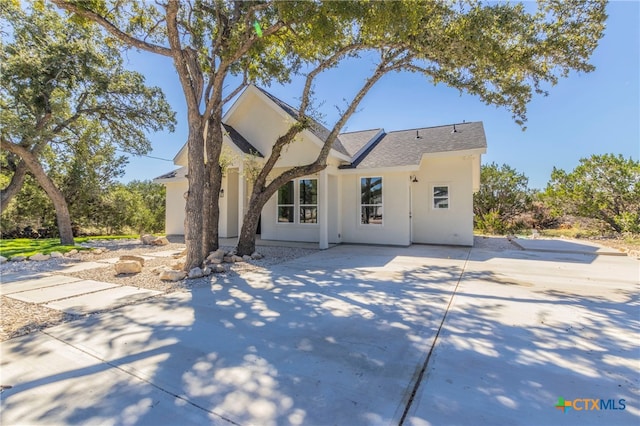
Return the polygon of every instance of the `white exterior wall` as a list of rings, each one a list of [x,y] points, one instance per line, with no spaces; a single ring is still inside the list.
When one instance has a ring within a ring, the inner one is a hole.
[[[342,203],[341,176],[329,175],[328,180],[329,191],[328,198],[329,205],[328,206],[328,238],[330,244],[342,243],[342,232],[341,209]]]
[[[163,183],[166,185],[166,216],[165,231],[167,235],[184,235],[184,226],[186,201],[183,194],[188,191],[188,185],[187,178],[179,181]]]
[[[282,114],[272,108],[269,100],[255,92],[249,92],[244,95],[243,102],[237,105],[225,120],[226,123],[232,126],[258,149],[267,159],[270,154],[272,145],[276,142],[278,137],[286,133],[295,120],[283,113]],[[311,140],[312,136],[306,131],[297,136],[294,142],[283,149],[282,157],[275,166],[280,167],[289,167],[312,163],[316,158],[320,147]]]
[[[465,157],[455,157],[427,158],[422,159],[420,170],[416,174],[418,182],[411,184],[412,192],[412,211],[413,215],[412,230],[412,240],[417,243],[460,245],[473,246],[473,208],[472,177],[473,165],[471,156]],[[433,186],[445,186],[449,186],[449,209],[433,209]]]
[[[237,169],[230,169],[222,180],[222,185],[221,187],[224,191],[224,196],[219,199],[219,237],[224,238],[237,237],[239,232],[238,225],[238,173]],[[166,189],[166,217],[165,232],[169,235],[184,235],[185,230],[184,225],[186,201],[183,194],[188,191],[188,182],[186,178],[178,181],[164,182]]]
[[[346,243],[355,243],[401,245],[405,246],[410,244],[409,201],[409,176],[408,172],[388,173],[374,173],[346,174],[341,177],[342,183],[342,241]],[[360,225],[361,216],[360,201],[360,177],[376,177],[381,176],[383,180],[382,184],[383,208],[383,225]]]
[[[220,219],[219,236],[222,238],[226,238],[237,237],[239,233],[238,222],[238,169],[227,169],[225,178],[223,176],[223,182],[224,196],[220,198]]]

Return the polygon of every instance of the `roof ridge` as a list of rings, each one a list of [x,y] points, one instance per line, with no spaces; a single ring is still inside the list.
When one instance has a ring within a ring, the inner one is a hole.
[[[354,133],[361,133],[371,131],[377,131],[384,130],[383,127],[379,127],[377,128],[373,128],[361,130],[357,130],[348,132],[344,132],[340,133],[340,135],[344,135]]]
[[[463,121],[465,122],[456,123],[452,123],[440,125],[423,127],[418,127],[409,129],[405,129],[393,130],[386,132],[389,133],[393,133],[409,131],[422,130],[439,128],[452,126],[455,125],[464,125],[469,124],[482,123],[482,121]]]

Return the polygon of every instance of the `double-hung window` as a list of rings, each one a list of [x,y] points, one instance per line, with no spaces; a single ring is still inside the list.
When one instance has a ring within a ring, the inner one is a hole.
[[[364,177],[360,179],[360,190],[361,194],[360,198],[361,216],[361,224],[370,224],[381,225],[383,222],[383,210],[382,187],[382,177]]]
[[[278,214],[277,221],[280,223],[293,223],[295,218],[294,215],[295,207],[294,200],[295,202],[294,189],[294,181],[290,181],[279,188],[278,193],[278,204],[277,208]]]
[[[449,186],[433,186],[433,209],[449,209]]]
[[[316,224],[318,219],[317,217],[318,209],[318,183],[317,179],[306,178],[302,179],[290,181],[278,189],[277,219],[278,223],[287,223]],[[295,214],[296,210],[300,213],[296,216]]]
[[[300,214],[299,219],[300,223],[317,223],[318,202],[317,199],[317,179],[299,179],[299,204]]]

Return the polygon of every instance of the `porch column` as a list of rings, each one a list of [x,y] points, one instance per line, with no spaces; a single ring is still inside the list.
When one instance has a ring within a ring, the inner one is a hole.
[[[238,169],[238,217],[237,234],[239,238],[242,226],[244,217],[245,189],[245,179],[243,167],[243,162],[240,162]]]
[[[319,240],[319,249],[328,249],[329,246],[328,239],[328,174],[326,169],[321,171],[319,175],[318,196],[318,202]]]

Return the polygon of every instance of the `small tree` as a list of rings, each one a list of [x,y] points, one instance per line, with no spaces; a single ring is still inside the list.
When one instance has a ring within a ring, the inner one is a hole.
[[[499,166],[495,163],[481,166],[480,188],[478,192],[474,194],[474,216],[475,227],[483,232],[496,233],[502,233],[514,230],[517,226],[515,220],[518,216],[527,211],[531,204],[531,199],[528,187],[528,179],[523,173],[519,173],[514,169],[505,164]]]
[[[617,232],[640,232],[640,163],[630,158],[626,159],[621,155],[603,154],[581,159],[579,165],[572,171],[568,173],[561,169],[554,168],[551,175],[551,179],[546,188],[546,200],[553,208],[562,213],[600,220],[604,222]]]
[[[131,225],[139,232],[161,232],[165,229],[166,193],[166,188],[164,185],[152,182],[147,180],[143,181],[134,180],[125,185],[130,192],[139,194],[141,198],[142,203],[141,207],[142,213],[138,222]]]

